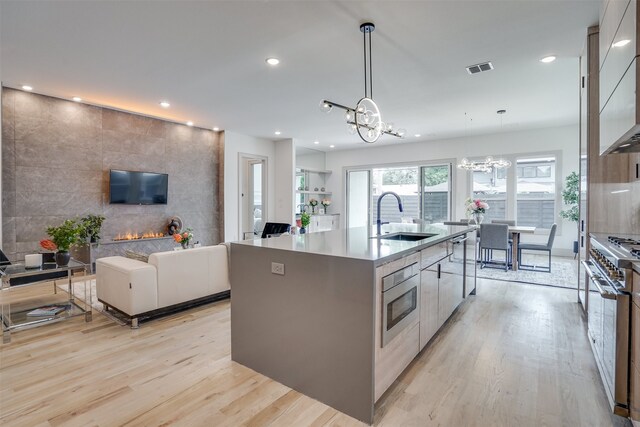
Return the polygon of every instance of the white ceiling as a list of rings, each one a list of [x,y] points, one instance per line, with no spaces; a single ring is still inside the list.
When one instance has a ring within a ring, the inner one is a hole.
[[[67,98],[77,95],[90,102],[180,121],[192,120],[197,126],[221,128],[274,140],[274,130],[282,130],[281,138],[297,138],[306,146],[323,149],[332,143],[343,149],[361,144],[355,136],[348,135],[340,110],[327,115],[319,111],[318,103],[324,98],[352,107],[363,94],[362,39],[358,24],[370,20],[377,26],[373,36],[373,93],[384,119],[408,130],[407,142],[418,140],[412,135],[422,133],[420,140],[578,123],[578,61],[588,26],[597,24],[600,1],[583,0],[433,1],[164,1],[0,1],[0,8],[1,74],[4,86],[32,85],[36,92]],[[491,60],[496,70],[470,76],[464,66]],[[552,53],[559,58],[551,64],[541,64],[538,59]],[[264,60],[272,55],[282,60],[278,67],[269,67]],[[496,109],[507,108],[502,127]],[[164,110],[157,103],[167,98],[172,108]],[[394,138],[386,136],[383,143],[400,143]],[[465,111],[473,123],[465,122]]]

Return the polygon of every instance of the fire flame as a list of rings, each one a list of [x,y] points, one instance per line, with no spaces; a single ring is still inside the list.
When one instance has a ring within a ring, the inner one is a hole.
[[[131,240],[147,239],[154,238],[160,238],[165,237],[164,233],[157,232],[152,232],[140,233],[136,232],[134,233],[128,232],[124,234],[119,233],[116,237],[113,238],[114,241]]]

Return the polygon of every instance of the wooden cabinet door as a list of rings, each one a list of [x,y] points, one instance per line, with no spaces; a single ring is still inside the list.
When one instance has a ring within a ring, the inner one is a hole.
[[[437,271],[429,269],[421,271],[421,284],[420,307],[420,349],[423,349],[439,328],[438,317],[438,278]]]
[[[640,181],[640,153],[631,153],[629,156],[629,181],[632,182],[636,181]]]
[[[629,371],[630,379],[630,406],[631,418],[635,420],[640,420],[640,308],[637,288],[634,290],[631,307],[631,332],[630,367]],[[637,280],[640,284],[640,275],[634,272],[633,276],[633,280]],[[634,288],[636,288],[635,283],[634,281]]]

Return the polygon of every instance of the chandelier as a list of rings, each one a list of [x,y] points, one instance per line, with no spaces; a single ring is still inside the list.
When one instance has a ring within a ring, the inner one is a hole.
[[[512,164],[509,160],[501,159],[495,159],[491,156],[487,156],[484,161],[470,161],[466,158],[462,159],[460,164],[456,165],[460,169],[464,169],[469,171],[489,173],[496,169],[510,168]],[[500,117],[500,128],[502,132],[503,127],[502,118],[506,111],[505,109],[501,109],[496,112]],[[466,119],[466,112],[465,117]]]
[[[363,34],[364,69],[365,85],[365,90],[364,97],[359,100],[355,108],[348,107],[328,100],[322,100],[320,104],[320,108],[323,112],[330,113],[334,106],[345,111],[345,120],[350,134],[358,134],[363,141],[367,143],[374,143],[384,134],[402,138],[407,132],[403,129],[394,130],[392,123],[386,123],[382,121],[381,114],[377,104],[373,101],[372,90],[372,85],[371,34],[375,29],[374,23],[365,23],[360,26],[360,30]]]
[[[490,156],[487,156],[484,161],[471,161],[464,157],[457,166],[460,169],[464,169],[469,171],[489,173],[495,169],[499,169],[508,168],[512,165],[509,160],[501,159],[494,159]]]

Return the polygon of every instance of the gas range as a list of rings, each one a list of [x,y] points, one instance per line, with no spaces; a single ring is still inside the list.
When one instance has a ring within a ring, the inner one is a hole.
[[[610,243],[617,247],[622,249],[628,251],[631,258],[635,259],[640,261],[640,237],[635,236],[633,237],[625,237],[609,236],[607,239]]]
[[[626,235],[620,236],[608,235],[597,233],[591,233],[591,239],[592,247],[601,250],[607,254],[607,258],[618,268],[632,268],[632,263],[640,260],[640,235]]]
[[[590,258],[599,269],[602,277],[606,278],[617,290],[631,292],[631,274],[630,270],[633,262],[640,261],[640,235],[627,235],[619,236],[591,233],[591,243]]]

